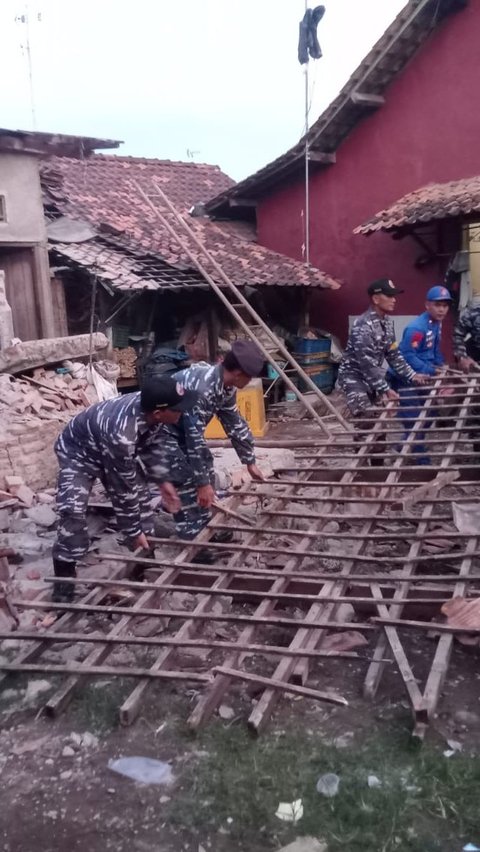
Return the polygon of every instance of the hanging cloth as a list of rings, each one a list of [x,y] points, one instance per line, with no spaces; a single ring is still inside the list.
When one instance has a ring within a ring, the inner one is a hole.
[[[325,12],[325,7],[321,5],[311,9],[307,9],[299,27],[298,59],[301,65],[308,63],[309,58],[316,59],[321,58],[322,54],[321,48],[317,36],[317,27]]]

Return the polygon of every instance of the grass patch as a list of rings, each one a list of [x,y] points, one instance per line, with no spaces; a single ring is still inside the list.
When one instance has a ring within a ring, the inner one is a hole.
[[[77,690],[69,709],[70,720],[76,727],[98,734],[105,734],[119,726],[119,708],[122,703],[133,687],[131,679],[116,678],[108,683],[95,686],[95,682],[86,683]]]
[[[194,748],[207,751],[207,755],[187,762],[170,805],[169,816],[174,825],[198,834],[214,836],[221,829],[226,829],[237,850],[252,852],[278,847],[301,835],[311,835],[327,841],[329,852],[391,852],[459,852],[467,841],[480,843],[480,759],[460,755],[446,760],[441,751],[427,745],[420,748],[414,745],[406,729],[396,729],[387,736],[382,734],[344,750],[325,745],[316,734],[291,729],[280,735],[268,733],[254,741],[243,726],[226,728],[219,723],[210,726],[196,741]],[[279,821],[274,814],[280,801],[290,802],[299,798],[303,800],[304,816],[294,827]],[[340,791],[334,799],[327,799],[316,792],[317,777],[327,772],[336,772],[341,778]],[[382,787],[370,789],[366,780],[371,773],[382,781]]]

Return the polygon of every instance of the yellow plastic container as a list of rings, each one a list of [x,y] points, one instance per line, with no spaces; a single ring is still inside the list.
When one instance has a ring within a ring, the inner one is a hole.
[[[263,385],[261,379],[252,379],[250,383],[242,390],[237,391],[237,404],[241,414],[247,422],[254,437],[264,437],[268,427],[265,416],[265,409],[263,393]],[[215,415],[207,425],[204,435],[206,439],[224,439],[227,437],[223,428],[218,418]]]

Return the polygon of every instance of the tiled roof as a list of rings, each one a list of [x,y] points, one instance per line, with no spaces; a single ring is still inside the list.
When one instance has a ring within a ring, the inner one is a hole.
[[[354,234],[368,234],[381,230],[387,231],[434,220],[450,218],[480,212],[480,176],[444,183],[433,183],[407,194],[386,209],[379,212],[365,223],[355,229]]]
[[[50,254],[54,262],[58,261],[73,267],[80,267],[89,272],[94,274],[103,282],[111,285],[115,290],[156,290],[160,288],[172,290],[188,287],[207,287],[204,280],[196,270],[190,273],[172,269],[169,265],[152,255],[139,254],[129,249],[118,240],[98,237],[81,243],[55,243],[50,249]]]
[[[414,54],[446,16],[465,7],[469,0],[409,0],[399,14],[364,59],[335,99],[312,126],[309,131],[309,144],[312,155],[310,165],[311,170],[332,166],[335,161],[334,154],[343,140],[372,109],[380,108],[389,85],[405,67]],[[226,191],[222,191],[208,202],[207,211],[227,215],[229,199],[258,199],[267,194],[276,185],[284,180],[302,176],[304,171],[305,137],[281,156]]]
[[[161,224],[134,184],[139,185],[154,202],[178,232],[179,227],[172,215],[164,210],[153,181],[159,185],[179,212],[188,218],[188,223],[224,270],[239,287],[248,284],[303,286],[338,288],[339,282],[323,272],[258,245],[252,241],[251,230],[243,224],[213,222],[206,217],[188,216],[189,209],[234,183],[216,166],[193,163],[178,163],[167,161],[96,155],[84,160],[53,158],[43,169],[42,178],[47,212],[87,220],[105,235],[115,235],[116,245],[106,245],[113,252],[120,248],[139,257],[148,253],[171,267],[175,273],[181,271],[198,280],[198,273],[187,255]],[[73,261],[73,255],[85,257],[96,250],[69,245],[65,252]],[[122,287],[126,286],[133,272],[131,258],[123,268]],[[202,263],[215,280],[222,283],[213,266],[202,257]],[[114,265],[112,256],[107,259],[105,244],[100,255],[110,270]],[[189,237],[182,233],[182,238],[189,244]],[[192,241],[190,248],[199,254]],[[136,276],[139,265],[134,263]],[[158,287],[163,284],[155,277]]]

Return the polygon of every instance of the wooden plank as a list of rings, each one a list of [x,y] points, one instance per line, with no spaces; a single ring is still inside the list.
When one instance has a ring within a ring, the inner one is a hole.
[[[385,626],[385,633],[396,661],[413,707],[417,711],[421,710],[423,706],[423,696],[419,688],[415,677],[411,668],[397,632],[394,627]],[[389,610],[388,606],[381,602],[384,600],[380,587],[376,583],[372,583],[371,587],[373,595],[378,602],[377,606],[380,617],[387,619],[389,618]],[[402,600],[402,606],[406,601]]]
[[[380,95],[365,92],[353,91],[350,95],[350,99],[354,105],[364,107],[367,109],[377,109],[385,103],[385,98]]]
[[[386,625],[390,625],[398,628],[410,630],[420,630],[435,633],[456,634],[469,634],[476,635],[480,634],[480,624],[478,628],[473,627],[457,626],[445,623],[429,622],[399,618],[394,618],[372,617],[371,622],[382,626]]]
[[[357,562],[376,563],[403,564],[407,562],[438,561],[455,561],[464,557],[466,553],[454,551],[449,553],[412,556],[379,556],[362,554],[355,557]],[[247,545],[235,542],[227,543],[220,543],[208,541],[208,548],[218,550],[226,554],[232,551],[238,551],[243,553],[266,554],[274,556],[292,554],[292,548],[282,547],[274,547],[259,545]],[[314,556],[318,559],[331,559],[336,555],[329,551],[325,551],[306,549],[296,549],[295,556]],[[149,537],[149,542],[184,548],[187,542],[180,540]],[[480,557],[480,547],[474,555]],[[288,536],[288,531],[282,535]],[[357,498],[358,502],[364,498]],[[328,539],[328,532],[324,535]],[[197,551],[200,546],[196,545]],[[142,559],[142,563],[147,561]]]
[[[220,702],[223,695],[229,684],[229,678],[224,675],[218,675],[215,679],[213,686],[208,689],[200,699],[189,719],[189,725],[194,729],[198,728]],[[298,568],[299,562],[297,555],[298,549],[292,551],[292,559],[288,561],[276,582],[278,585],[273,586],[273,591],[280,591],[284,586],[286,573],[288,568]],[[266,707],[261,716],[263,724],[274,705],[277,694],[272,690],[268,690],[262,697],[266,702]],[[368,444],[375,440],[376,432],[383,427],[380,421],[366,441],[365,445],[360,451],[360,457],[368,451]],[[271,604],[267,601],[263,601],[257,609],[257,613],[270,612]],[[228,667],[234,667],[240,663],[238,655],[233,655],[225,664]],[[297,635],[289,646],[295,650],[304,638],[304,634]],[[251,637],[250,628],[245,628],[240,637],[240,641],[249,641]],[[307,616],[309,619],[322,611],[312,607]],[[328,519],[328,503],[325,507],[326,516],[324,522]],[[294,669],[294,665],[288,669],[287,678]],[[328,452],[329,447],[323,447],[321,452]],[[289,488],[290,494],[294,488]],[[357,458],[356,463],[360,463]]]
[[[237,598],[241,600],[248,598],[272,599],[279,602],[316,602],[329,603],[374,604],[375,600],[373,596],[363,597],[355,595],[340,595],[322,596],[318,593],[289,591],[279,592],[264,590],[258,591],[253,588],[244,588],[238,589],[228,586],[228,592],[223,588],[217,588],[213,585],[187,585],[181,583],[165,584],[161,588],[162,595],[171,592],[177,592],[198,595],[205,594],[215,596]],[[73,585],[94,585],[107,589],[111,588],[116,589],[123,588],[138,591],[150,589],[158,589],[155,583],[107,580],[83,580],[79,578],[65,578],[65,583]],[[439,596],[432,598],[419,598],[403,599],[402,604],[441,604],[451,600],[452,596],[445,598]],[[476,596],[470,596],[467,600],[475,600],[480,594],[480,588]],[[46,577],[46,582],[55,582],[55,577]],[[232,571],[230,584],[235,577]],[[331,575],[329,580],[333,579],[336,575]],[[384,599],[389,604],[389,598]]]
[[[57,664],[43,663],[27,663],[21,664],[1,663],[0,670],[10,673],[20,673],[25,672],[47,674],[68,674],[80,678],[95,676],[114,676],[123,677],[154,678],[168,680],[190,681],[207,683],[211,680],[208,675],[192,672],[177,671],[171,670],[156,672],[149,669],[108,666],[95,666],[82,663]]]
[[[249,724],[256,732],[260,732],[273,708],[276,700],[276,692],[267,689],[257,703],[249,718]],[[362,457],[369,451],[369,443],[373,443],[377,435],[382,433],[385,419],[390,416],[390,411],[386,408],[367,437],[349,471],[345,473],[345,480],[353,480],[357,466],[361,465]],[[304,682],[308,675],[308,668],[305,662],[298,664],[295,668],[289,664],[289,660],[281,660],[275,672],[275,677],[285,679],[294,672]],[[298,646],[316,647],[321,643],[325,636],[323,632],[301,630],[292,641],[291,645]],[[344,562],[337,586],[324,586],[324,594],[346,588],[341,584],[352,571],[358,556],[357,552],[353,557]],[[388,476],[386,488],[390,481],[394,481],[402,465],[403,457],[409,446],[409,441],[414,440],[416,430],[415,426],[401,451],[393,464],[393,469]],[[358,550],[362,549],[364,545],[362,534],[371,530],[375,522],[374,518],[370,518],[360,532]],[[334,617],[336,609],[336,604],[325,604],[325,612]],[[310,611],[314,619],[322,611],[319,605],[315,604]],[[328,520],[328,506],[332,504],[328,502],[326,508]]]
[[[212,564],[208,569],[208,573],[232,573],[239,577],[259,577],[272,579],[280,578],[317,581],[339,579],[341,575],[332,571],[328,572],[288,571],[266,567],[262,569],[231,567],[227,565]],[[165,567],[172,567],[172,562],[168,560],[158,560],[121,556],[113,554],[103,554],[102,558],[109,561],[113,560],[137,562],[148,567],[150,571],[161,570]],[[353,583],[358,581],[363,582],[373,581],[395,583],[405,582],[402,577],[395,577],[388,573],[367,573],[363,574],[349,574],[349,580]],[[454,583],[458,582],[458,574],[416,574],[411,578],[411,582],[437,582]],[[189,569],[199,572],[199,563],[189,562],[184,562],[181,567],[185,569]],[[471,577],[471,582],[480,581],[480,577]],[[329,516],[324,520],[329,521]]]
[[[120,709],[120,719],[123,724],[131,724],[135,719],[140,711],[142,702],[150,682],[146,679],[137,685],[135,689],[123,703]],[[195,620],[187,618],[177,632],[176,637],[180,639],[188,639],[199,624]],[[194,614],[198,616],[209,611],[216,598],[210,593],[195,607]],[[152,668],[159,670],[168,666],[171,656],[171,650],[165,650],[157,658]],[[225,573],[216,580],[212,588],[213,590],[222,589],[227,590],[230,582],[229,574]],[[186,547],[179,556],[177,564],[186,565],[192,553],[192,547]],[[213,530],[209,528],[204,530],[196,537],[196,541],[207,541]],[[235,563],[239,557],[238,554],[232,557],[229,564]],[[237,507],[238,498],[233,502]],[[212,524],[215,525],[215,518]]]
[[[11,662],[17,665],[24,664],[33,662],[38,659],[45,647],[40,633],[37,642],[29,648],[21,651]],[[60,616],[52,627],[52,630],[61,629],[70,624],[74,621],[75,615],[71,613],[65,613]],[[105,594],[104,591],[95,587],[84,599],[84,603],[96,603],[102,600]],[[124,571],[124,566],[122,566],[113,575],[113,579],[120,579]],[[0,673],[0,685],[5,676]],[[47,593],[42,592],[41,596]]]
[[[378,639],[374,654],[374,660],[369,666],[364,684],[364,695],[371,699],[376,695],[384,670],[384,663],[380,661],[386,656],[386,642],[388,638],[386,634]],[[411,556],[419,558],[422,546],[422,541],[415,541],[411,544],[408,558],[405,562],[403,572],[405,576],[406,582],[400,585],[394,596],[398,600],[398,604],[389,610],[390,617],[400,616],[402,612],[401,600],[407,596],[409,587],[408,581],[415,573],[414,565],[418,563],[411,562]],[[423,509],[420,529],[422,533],[427,531],[429,519],[433,512],[433,500],[437,499],[430,494],[425,497],[430,500],[429,504]],[[447,453],[442,462],[443,469],[448,468],[452,453],[455,448],[455,439],[461,434],[457,428],[453,433],[447,448]],[[425,408],[415,424],[415,428],[422,428],[418,425],[423,422],[422,417],[427,413],[431,398],[425,403]],[[416,714],[419,710],[418,701],[412,706]],[[460,413],[466,413],[463,408]],[[450,471],[446,470],[445,475]]]
[[[453,640],[453,634],[441,636],[436,651],[426,683],[424,691],[424,700],[428,719],[434,715],[438,702],[446,675],[452,650]],[[467,556],[462,564],[460,571],[461,578],[454,588],[453,596],[464,596],[467,588],[467,578],[472,566],[472,559]],[[467,551],[476,549],[478,539],[472,538],[467,547]]]
[[[337,705],[348,706],[348,701],[344,698],[335,694],[322,692],[309,688],[292,684],[287,682],[282,682],[274,678],[268,678],[258,675],[232,669],[228,667],[219,666],[212,671],[230,678],[239,679],[250,682],[273,689],[323,701]]]
[[[236,641],[202,639],[198,637],[191,639],[179,638],[177,634],[173,636],[150,637],[142,637],[122,635],[116,636],[68,632],[54,633],[44,632],[41,640],[50,645],[63,642],[83,644],[96,644],[105,643],[111,645],[152,647],[171,647],[175,650],[203,648],[207,650],[229,650],[244,651],[247,655],[308,657],[313,659],[326,658],[344,658],[365,661],[365,657],[353,652],[343,652],[302,649],[298,651],[293,651],[287,647],[264,644],[246,643],[242,645]],[[38,641],[38,631],[34,632],[17,630],[0,632],[0,640],[7,640],[13,638],[20,641],[33,642]]]

